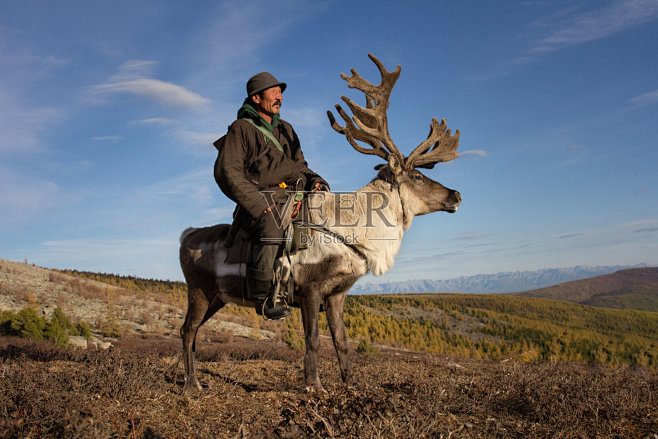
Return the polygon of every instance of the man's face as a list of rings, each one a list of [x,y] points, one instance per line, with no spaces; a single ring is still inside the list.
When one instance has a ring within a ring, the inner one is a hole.
[[[258,95],[254,95],[252,98],[257,107],[257,109],[260,113],[264,113],[270,117],[276,114],[279,114],[282,101],[282,92],[280,86],[276,86],[265,90]]]

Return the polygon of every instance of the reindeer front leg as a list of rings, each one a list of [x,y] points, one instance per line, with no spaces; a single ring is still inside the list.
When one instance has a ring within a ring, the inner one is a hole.
[[[305,382],[308,390],[314,389],[325,391],[320,381],[318,370],[319,332],[318,324],[319,304],[319,298],[317,293],[307,295],[301,307],[301,311],[305,334],[306,351],[304,359],[304,364]]]
[[[344,383],[349,384],[351,377],[351,366],[348,351],[348,346],[346,332],[343,317],[344,304],[346,296],[346,291],[329,297],[325,301],[327,307],[326,312],[327,321],[331,332],[332,338],[337,355],[341,377]]]

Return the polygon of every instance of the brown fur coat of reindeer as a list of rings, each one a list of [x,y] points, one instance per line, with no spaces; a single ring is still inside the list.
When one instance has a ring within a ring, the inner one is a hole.
[[[322,389],[318,371],[318,315],[321,302],[325,305],[327,320],[337,355],[342,380],[349,383],[351,371],[343,312],[347,291],[358,279],[369,271],[379,276],[391,269],[400,248],[404,231],[409,228],[414,217],[438,211],[455,212],[461,201],[460,194],[423,175],[415,168],[432,168],[435,164],[457,158],[459,131],[452,136],[444,120],[440,123],[433,118],[428,137],[407,157],[402,156],[390,137],[386,114],[390,94],[401,70],[400,65],[392,72],[388,72],[377,58],[368,54],[380,71],[382,83],[376,86],[365,80],[353,68],[351,76],[340,74],[350,87],[362,91],[366,97],[366,107],[359,106],[346,97],[341,97],[353,113],[352,119],[338,104],[335,108],[346,124],[342,127],[328,111],[329,121],[335,130],[344,135],[352,146],[361,153],[376,155],[385,160],[386,164],[378,166],[379,173],[369,184],[352,194],[315,193],[308,196],[308,205],[313,223],[322,224],[329,232],[315,231],[310,237],[308,248],[292,255],[290,261],[282,257],[283,272],[294,276],[294,297],[300,304],[305,335],[306,351],[304,359],[305,382],[310,388]],[[181,331],[186,393],[202,389],[196,375],[194,361],[195,338],[199,327],[227,303],[254,306],[242,296],[243,273],[240,264],[225,264],[226,249],[222,246],[230,225],[221,224],[212,227],[186,229],[181,236],[180,262],[188,287],[188,309]],[[335,239],[336,235],[348,236],[358,251]]]

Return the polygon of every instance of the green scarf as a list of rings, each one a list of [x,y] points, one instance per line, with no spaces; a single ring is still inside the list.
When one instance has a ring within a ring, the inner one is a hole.
[[[250,98],[247,98],[238,112],[237,118],[240,119],[245,118],[249,118],[257,122],[264,127],[269,131],[272,132],[273,128],[277,127],[280,118],[279,114],[274,114],[272,118],[272,124],[268,123],[257,111],[252,105]]]

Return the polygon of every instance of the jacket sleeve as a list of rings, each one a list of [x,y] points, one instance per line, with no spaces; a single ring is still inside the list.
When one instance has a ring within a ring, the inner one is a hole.
[[[237,122],[230,126],[225,138],[223,146],[219,152],[215,168],[215,178],[222,189],[233,200],[242,206],[252,217],[259,218],[269,206],[266,199],[260,192],[257,183],[249,179],[245,170],[248,154],[247,149],[249,140],[249,135]]]
[[[288,125],[290,132],[292,132],[292,139],[291,150],[293,158],[297,165],[299,172],[303,174],[306,178],[306,190],[312,190],[316,183],[319,183],[329,190],[329,184],[320,176],[309,168],[302,151],[298,137],[292,126]]]

